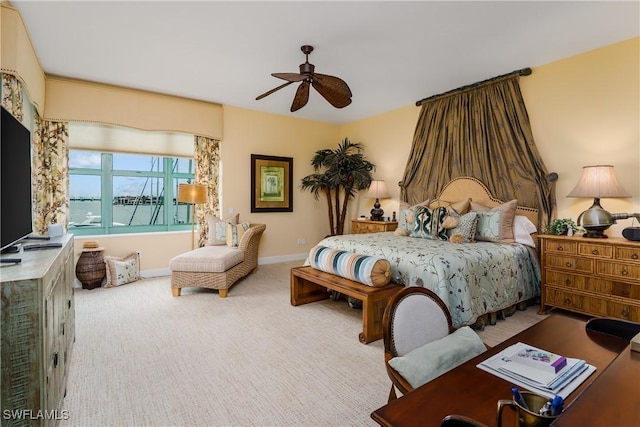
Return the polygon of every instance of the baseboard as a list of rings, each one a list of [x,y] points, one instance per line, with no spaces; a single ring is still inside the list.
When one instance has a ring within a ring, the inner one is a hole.
[[[308,252],[303,253],[278,256],[258,258],[258,264],[262,265],[295,261],[303,261],[308,257]],[[168,268],[159,268],[161,269],[141,270],[139,275],[143,278],[149,278],[167,276],[171,276],[171,270]],[[77,277],[74,281],[74,288],[83,288]]]
[[[303,261],[308,257],[308,252],[303,253],[279,256],[265,257],[258,259],[258,264],[261,265],[269,264],[286,262],[295,261]]]

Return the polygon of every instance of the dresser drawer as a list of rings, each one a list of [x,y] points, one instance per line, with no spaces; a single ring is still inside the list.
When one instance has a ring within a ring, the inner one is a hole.
[[[602,275],[615,278],[618,280],[640,281],[640,265],[635,265],[631,264],[607,261],[602,261],[598,260],[596,263],[596,273]]]
[[[621,301],[616,300],[612,300],[608,302],[608,316],[610,316],[636,322],[640,321],[640,305],[636,304],[632,304]]]
[[[568,256],[563,256],[556,254],[547,254],[545,260],[545,267],[550,268],[556,268],[571,271],[588,273],[592,273],[594,270],[594,260],[587,258],[580,258]]]
[[[602,244],[588,243],[578,243],[578,254],[583,255],[609,259],[613,258],[613,246],[609,245]]]
[[[613,293],[614,286],[614,282],[585,276],[571,274],[558,271],[548,270],[546,272],[546,284],[558,287],[564,287],[578,290],[604,294],[608,295]],[[631,289],[627,289],[620,286],[618,292],[622,293],[627,292],[631,293]],[[624,285],[620,283],[619,285]]]
[[[616,251],[615,258],[619,260],[629,261],[634,262],[640,262],[640,248],[634,248],[621,246],[617,246]]]
[[[640,283],[632,284],[628,283],[616,282],[612,282],[612,287],[611,294],[618,297],[629,298],[635,300],[640,301]]]
[[[560,252],[568,254],[577,254],[577,242],[572,242],[544,239],[544,252]]]
[[[565,308],[572,311],[576,311],[599,316],[608,316],[608,301],[600,297],[574,293],[568,290],[567,292],[550,287],[545,287],[545,300],[546,304],[555,306],[561,308]]]

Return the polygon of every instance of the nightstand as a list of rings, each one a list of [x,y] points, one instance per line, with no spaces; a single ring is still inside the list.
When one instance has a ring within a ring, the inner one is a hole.
[[[397,221],[381,221],[361,220],[355,219],[352,220],[351,231],[352,234],[362,234],[383,232],[392,231],[396,230],[398,223]]]
[[[544,314],[547,307],[551,306],[589,315],[614,317],[634,321],[640,321],[640,243],[618,238],[592,238],[543,235],[539,235],[541,254],[541,263],[542,273],[540,313]]]

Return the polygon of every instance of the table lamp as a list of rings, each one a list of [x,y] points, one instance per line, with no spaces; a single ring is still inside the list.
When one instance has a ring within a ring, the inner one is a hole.
[[[389,198],[390,195],[387,189],[384,181],[380,180],[373,180],[370,185],[368,191],[365,196],[367,198],[375,198],[374,208],[370,212],[372,221],[383,221],[383,217],[384,211],[380,207],[379,199]]]
[[[195,226],[194,222],[195,216],[195,204],[205,203],[207,200],[207,188],[204,184],[188,183],[186,184],[179,184],[178,191],[178,197],[177,199],[179,203],[188,203],[192,205],[191,217],[192,233],[192,250],[195,249],[194,244],[194,230]]]
[[[601,238],[607,238],[603,231],[610,227],[615,221],[614,216],[610,213],[602,208],[600,204],[600,198],[628,198],[630,196],[619,183],[615,174],[613,166],[609,165],[597,165],[593,166],[585,166],[577,184],[567,197],[575,197],[594,198],[594,202],[590,208],[580,214],[577,220],[577,224],[583,226],[586,231],[584,237]]]

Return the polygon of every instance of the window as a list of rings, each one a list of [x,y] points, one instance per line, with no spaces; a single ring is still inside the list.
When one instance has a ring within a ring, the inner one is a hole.
[[[191,205],[176,202],[178,185],[182,183],[191,183],[194,179],[194,159],[184,158],[172,158],[149,155],[114,153],[103,153],[91,151],[71,149],[69,153],[70,195],[70,217],[69,230],[77,235],[109,234],[168,231],[191,229]]]

